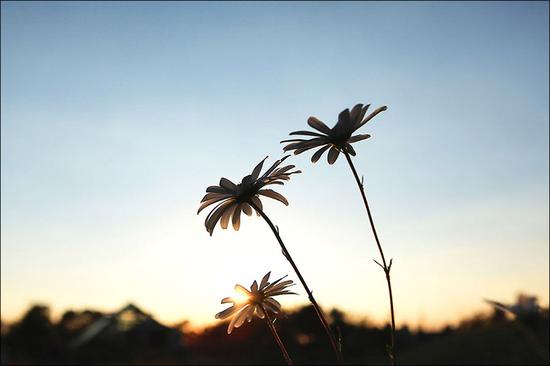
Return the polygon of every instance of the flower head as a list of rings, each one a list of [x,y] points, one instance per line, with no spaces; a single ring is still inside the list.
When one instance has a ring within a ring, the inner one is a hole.
[[[275,296],[289,294],[297,294],[286,289],[294,284],[292,280],[288,280],[282,281],[287,275],[280,278],[272,283],[269,282],[270,271],[262,279],[259,285],[255,280],[250,287],[250,291],[241,285],[237,284],[235,288],[239,295],[233,298],[227,297],[221,300],[221,304],[232,303],[232,306],[216,314],[215,318],[223,320],[231,318],[227,331],[230,335],[234,328],[239,328],[245,321],[252,322],[253,315],[262,319],[266,316],[265,311],[268,311],[276,315],[281,313],[281,304],[276,300],[272,298]]]
[[[281,141],[281,143],[289,143],[284,147],[284,151],[289,151],[294,150],[294,154],[299,154],[308,150],[320,147],[311,158],[312,163],[317,162],[324,152],[328,150],[328,163],[333,164],[338,157],[340,152],[346,152],[353,156],[357,155],[351,144],[371,137],[369,134],[359,134],[352,136],[353,133],[360,128],[380,112],[387,110],[387,106],[383,106],[377,109],[364,118],[366,112],[370,105],[357,104],[350,110],[346,109],[341,112],[338,117],[338,121],[334,127],[330,128],[324,123],[315,117],[311,116],[308,120],[308,124],[319,132],[307,131],[295,131],[290,133],[290,135],[314,136],[310,139],[292,139]]]
[[[259,198],[260,195],[275,199],[287,205],[289,204],[285,197],[271,189],[264,189],[265,186],[276,184],[280,185],[284,185],[283,181],[289,180],[292,174],[301,173],[299,170],[291,171],[296,166],[290,165],[279,168],[277,167],[291,155],[288,155],[278,160],[260,177],[261,170],[266,157],[255,167],[250,175],[245,176],[239,184],[235,184],[228,179],[222,177],[218,186],[209,186],[206,190],[207,194],[202,199],[197,214],[201,212],[205,207],[218,203],[205,219],[205,227],[211,236],[218,221],[223,229],[227,229],[230,218],[234,229],[239,231],[240,223],[240,215],[242,211],[249,216],[252,215],[252,207],[256,207],[262,211],[262,203]]]

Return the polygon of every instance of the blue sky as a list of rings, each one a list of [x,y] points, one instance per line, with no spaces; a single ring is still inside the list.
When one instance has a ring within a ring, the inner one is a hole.
[[[277,274],[292,274],[266,224],[255,218],[245,218],[239,232],[217,230],[211,239],[195,213],[206,186],[216,183],[222,175],[238,181],[264,156],[281,157],[280,141],[291,131],[304,128],[311,114],[332,125],[341,110],[360,102],[389,108],[361,130],[374,138],[357,144],[356,166],[363,175],[386,255],[395,258],[394,276],[398,322],[441,324],[476,310],[485,310],[481,296],[512,302],[519,291],[533,293],[548,304],[548,201],[549,51],[547,2],[240,2],[153,2],[117,3],[81,2],[2,2],[1,127],[2,318],[15,318],[33,301],[49,303],[55,311],[90,306],[110,311],[132,300],[167,322],[187,318],[203,323],[212,321],[220,300],[237,283],[249,283],[271,269]],[[382,322],[388,311],[383,277],[371,260],[378,256],[353,178],[343,159],[330,167],[324,160],[312,166],[307,155],[290,158],[304,171],[280,191],[291,201],[288,208],[273,202],[266,205],[320,302]],[[303,294],[290,305],[307,301]]]

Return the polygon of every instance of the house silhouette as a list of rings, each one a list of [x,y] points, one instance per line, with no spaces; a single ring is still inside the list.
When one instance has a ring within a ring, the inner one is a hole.
[[[147,330],[166,329],[173,330],[162,325],[156,321],[148,314],[144,312],[134,304],[130,303],[117,312],[110,314],[106,314],[91,324],[75,339],[70,344],[71,347],[80,347],[92,341],[98,337],[105,337],[109,338],[137,327]]]
[[[151,315],[143,311],[136,305],[130,303],[113,313],[103,314],[79,331],[68,345],[75,355],[84,355],[85,360],[94,359],[100,352],[103,360],[110,360],[114,362],[129,362],[133,360],[162,360],[158,357],[168,357],[172,360],[180,360],[185,359],[185,350],[183,344],[183,335],[180,330],[163,325],[155,320]],[[125,355],[125,359],[119,359],[120,355]]]

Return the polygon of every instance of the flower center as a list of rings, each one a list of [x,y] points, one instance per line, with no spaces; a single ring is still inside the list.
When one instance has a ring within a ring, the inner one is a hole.
[[[250,302],[257,304],[261,304],[264,300],[265,298],[263,294],[259,292],[254,292],[250,297]]]
[[[252,197],[257,193],[257,189],[255,186],[254,182],[242,182],[237,185],[236,194],[236,199],[237,203],[249,202]]]
[[[331,139],[331,143],[336,147],[344,147],[347,142],[351,136],[351,135],[347,134],[343,134],[336,136],[335,136]]]

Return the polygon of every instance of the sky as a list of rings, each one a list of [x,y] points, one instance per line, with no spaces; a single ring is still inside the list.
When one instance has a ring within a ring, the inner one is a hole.
[[[203,225],[207,212],[195,214],[207,186],[217,184],[222,175],[237,182],[267,155],[268,164],[284,155],[280,142],[292,131],[308,128],[306,120],[313,115],[333,126],[340,111],[361,102],[389,108],[359,130],[373,138],[355,144],[357,169],[363,178],[385,255],[393,260],[392,277],[397,325],[437,327],[489,308],[483,298],[513,303],[520,292],[536,295],[543,306],[549,303],[549,73],[548,2],[1,2],[1,320],[15,321],[35,302],[49,305],[55,318],[67,309],[115,311],[131,301],[167,324],[189,319],[196,327],[215,323],[214,314],[223,309],[219,300],[232,294],[235,283],[248,286],[267,272],[297,280],[266,223],[256,216],[243,218],[240,231],[216,229],[210,238]],[[291,202],[288,207],[272,200],[264,200],[265,211],[273,220],[318,302],[326,309],[338,307],[352,318],[382,324],[390,320],[385,276],[372,260],[379,257],[357,186],[343,157],[330,167],[324,159],[313,165],[307,152],[286,160],[304,171],[278,190]],[[303,289],[297,284],[298,295],[279,299],[288,310],[308,302]]]

